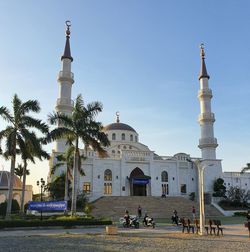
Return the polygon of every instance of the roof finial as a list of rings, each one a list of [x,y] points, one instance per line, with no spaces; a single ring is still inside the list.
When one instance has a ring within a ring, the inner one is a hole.
[[[65,23],[67,27],[66,34],[67,37],[70,37],[70,31],[71,21],[67,20]]]
[[[116,121],[118,124],[120,121],[119,117],[120,115],[119,111],[116,112],[116,118],[117,116]]]
[[[70,46],[70,41],[69,43],[71,31],[70,33],[71,22],[68,19],[65,23],[67,27],[66,32],[66,42],[64,52],[61,58],[61,60],[66,59],[66,58],[71,60],[72,63],[73,59],[71,55]]]
[[[200,53],[202,59],[204,59],[205,58],[204,45],[202,42],[200,45],[201,52]]]
[[[201,64],[201,68],[199,77],[199,81],[202,78],[207,78],[209,79],[210,77],[207,72],[205,63],[205,59],[204,44],[202,43],[200,44],[200,48]]]

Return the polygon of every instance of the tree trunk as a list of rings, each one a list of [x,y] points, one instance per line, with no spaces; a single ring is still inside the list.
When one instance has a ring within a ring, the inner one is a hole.
[[[23,179],[22,188],[21,203],[21,214],[24,215],[24,204],[25,194],[26,178],[27,162],[27,160],[23,160],[24,164],[23,171]]]
[[[14,173],[15,169],[16,151],[16,138],[13,144],[13,153],[11,157],[11,164],[10,175],[8,189],[8,195],[7,204],[6,217],[4,218],[9,219],[10,219],[12,204],[13,191]]]
[[[68,174],[69,170],[68,172],[69,168],[67,164],[66,170],[65,179],[65,193],[64,200],[67,201],[68,201],[68,183],[69,177],[68,179]]]
[[[78,138],[76,138],[76,142],[74,158],[73,174],[72,189],[72,199],[71,210],[71,214],[72,216],[75,215],[76,211],[76,207],[77,191],[77,175],[79,163],[79,155],[78,142]]]

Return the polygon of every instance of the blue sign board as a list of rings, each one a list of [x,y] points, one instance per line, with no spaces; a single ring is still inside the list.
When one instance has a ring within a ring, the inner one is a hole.
[[[67,210],[67,201],[45,201],[41,202],[33,201],[29,201],[28,204],[28,210],[46,211],[63,211]]]
[[[132,179],[132,183],[138,185],[145,185],[149,183],[150,179]]]

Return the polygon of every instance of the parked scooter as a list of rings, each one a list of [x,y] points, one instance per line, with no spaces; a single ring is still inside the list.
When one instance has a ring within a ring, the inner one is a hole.
[[[146,215],[145,216],[143,220],[143,225],[146,227],[150,227],[155,228],[155,224],[156,226],[154,219],[153,218]]]
[[[139,228],[139,221],[137,216],[133,215],[129,216],[128,215],[128,219],[126,216],[122,218],[120,218],[120,222],[122,223],[123,227],[124,227],[128,228],[133,227],[137,229]]]

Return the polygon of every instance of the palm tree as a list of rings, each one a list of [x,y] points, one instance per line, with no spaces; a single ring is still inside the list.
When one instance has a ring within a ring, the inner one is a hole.
[[[66,165],[65,180],[65,193],[64,200],[67,201],[68,201],[69,190],[68,187],[69,184],[68,183],[69,180],[72,180],[72,173],[73,169],[74,157],[75,147],[72,145],[70,145],[66,152],[61,154],[56,157],[59,162],[58,162],[52,167],[51,171],[51,175],[53,175],[57,169],[61,167]],[[81,162],[86,158],[82,155],[80,155],[79,162],[80,162],[78,167],[80,175],[84,176],[85,175],[84,171],[81,167]]]
[[[33,137],[26,140],[25,139],[24,146],[20,145],[21,150],[20,151],[24,166],[23,167],[23,173],[22,190],[21,201],[21,205],[20,209],[22,214],[24,214],[24,202],[25,194],[26,180],[27,170],[28,160],[29,160],[34,163],[35,163],[35,157],[40,159],[41,161],[43,158],[47,159],[51,158],[50,157],[48,153],[42,149],[42,141],[43,139],[37,137],[35,133],[31,131],[31,136]]]
[[[248,165],[246,167],[242,168],[241,173],[243,173],[250,170],[250,163],[245,164]]]
[[[49,115],[49,122],[53,125],[58,125],[60,121],[61,126],[51,131],[48,136],[48,141],[52,141],[58,139],[66,139],[70,142],[74,142],[75,147],[73,167],[72,199],[71,210],[71,214],[74,215],[76,211],[77,183],[77,173],[80,167],[80,162],[79,143],[81,140],[85,147],[91,146],[95,150],[96,150],[100,157],[107,157],[107,152],[102,148],[109,145],[109,141],[105,133],[102,131],[103,127],[101,123],[95,121],[95,117],[98,113],[102,111],[102,104],[98,102],[93,102],[85,106],[81,95],[77,95],[75,106],[73,108],[72,115],[68,115],[59,113],[54,113]]]
[[[15,166],[17,151],[17,145],[21,150],[25,145],[25,141],[32,141],[33,137],[31,132],[28,130],[33,127],[43,133],[48,133],[48,126],[40,120],[36,119],[29,115],[29,112],[33,112],[37,113],[41,110],[39,104],[37,100],[29,100],[23,103],[15,93],[12,101],[13,109],[13,113],[10,112],[7,107],[4,106],[0,107],[0,116],[9,124],[4,130],[0,131],[0,141],[5,138],[6,142],[6,152],[11,160],[10,177],[10,181],[9,185],[7,205],[6,216],[7,220],[10,217],[12,201],[13,187],[13,182]]]
[[[24,172],[24,168],[20,163],[19,165],[18,163],[17,168],[15,168],[15,170],[14,174],[18,176],[20,179],[21,181]],[[30,175],[30,171],[28,170],[26,170],[26,175]]]

